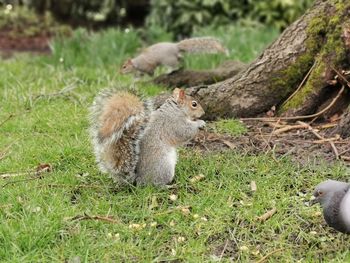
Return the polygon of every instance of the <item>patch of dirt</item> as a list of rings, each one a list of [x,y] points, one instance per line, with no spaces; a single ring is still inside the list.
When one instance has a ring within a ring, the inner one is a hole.
[[[236,150],[245,154],[255,155],[263,153],[265,154],[272,153],[272,157],[280,157],[289,156],[298,163],[305,164],[312,162],[318,164],[324,161],[332,162],[338,159],[350,166],[350,138],[342,139],[334,135],[330,136],[329,131],[333,128],[334,124],[330,123],[321,123],[313,124],[312,127],[294,128],[287,131],[280,130],[288,126],[300,125],[302,124],[272,123],[252,121],[245,123],[249,131],[246,134],[234,137],[226,134],[220,134],[210,131],[201,131],[189,145],[189,146],[205,152],[213,152],[228,150]],[[323,138],[321,140],[317,135]]]
[[[2,30],[0,33],[0,50],[2,57],[7,58],[12,56],[16,52],[30,52],[38,54],[50,54],[49,42],[52,36],[44,33],[39,35],[33,36],[13,36],[6,30]]]

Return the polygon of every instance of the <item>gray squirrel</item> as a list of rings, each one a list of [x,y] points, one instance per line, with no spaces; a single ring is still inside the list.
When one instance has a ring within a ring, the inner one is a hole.
[[[183,40],[177,43],[163,42],[152,45],[146,48],[137,56],[124,62],[120,69],[120,73],[123,74],[134,73],[140,75],[147,74],[152,76],[156,68],[161,65],[171,68],[172,70],[177,69],[183,57],[183,53],[187,52],[192,53],[216,53],[221,52],[228,55],[228,51],[217,39],[210,37],[198,37]]]
[[[90,109],[90,134],[97,162],[101,171],[112,175],[116,182],[120,184],[131,184],[144,185],[149,184],[161,186],[171,183],[174,177],[177,158],[176,148],[190,140],[196,135],[199,129],[205,127],[205,122],[199,119],[205,112],[199,103],[191,97],[185,94],[184,90],[176,88],[173,93],[158,109],[154,110],[150,100],[143,101],[134,95],[123,91],[106,90],[101,92],[95,99]]]

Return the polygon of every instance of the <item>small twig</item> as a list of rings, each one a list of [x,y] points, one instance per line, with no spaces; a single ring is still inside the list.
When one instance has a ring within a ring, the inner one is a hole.
[[[52,170],[52,166],[49,164],[40,164],[33,170],[22,171],[16,172],[0,173],[0,178],[3,179],[7,178],[20,176],[25,175],[30,175],[39,176],[44,173],[53,171]]]
[[[257,216],[257,220],[263,222],[267,220],[273,216],[277,211],[277,209],[276,208],[272,208],[272,209],[268,211],[264,214],[258,217]]]
[[[350,82],[345,78],[346,77],[342,75],[344,74],[342,74],[332,66],[329,67],[331,67],[333,71],[335,71],[338,76],[339,77],[344,80],[349,88],[350,88]]]
[[[16,115],[14,114],[10,114],[7,118],[0,123],[0,126],[2,126],[2,125]]]
[[[20,176],[30,174],[33,172],[31,171],[27,171],[25,172],[20,172],[8,173],[0,174],[0,178],[3,179],[7,178]]]
[[[263,134],[261,130],[262,129],[257,129],[259,130],[259,134],[262,140],[264,141],[265,145],[263,150],[265,150],[267,147],[268,149],[267,148],[266,153],[270,150],[271,150],[271,147],[269,141],[268,141],[271,136],[271,134],[269,134],[269,138],[268,136],[267,140],[265,139]]]
[[[340,156],[341,159],[346,161],[350,161],[350,156]]]
[[[307,73],[298,87],[283,103],[281,106],[282,107],[290,100],[292,99],[301,88],[304,84],[307,78],[308,78],[316,64],[316,61],[315,61],[312,66]]]
[[[303,129],[308,127],[304,125],[288,125],[284,127],[276,130],[272,133],[275,135],[279,134],[295,129]]]
[[[350,152],[350,148],[348,149],[347,149],[339,153],[339,155],[344,155],[346,153]]]
[[[41,178],[37,176],[38,177],[35,177],[24,179],[12,181],[6,183],[2,185],[2,188],[4,188],[9,185],[15,184],[21,182],[25,182],[34,180],[39,179]]]
[[[272,137],[273,136],[275,131],[277,127],[278,123],[279,125],[280,120],[278,120],[276,124],[277,124],[274,128],[273,126],[272,132],[271,130],[270,135],[268,138],[268,144],[270,144]]]
[[[226,251],[227,246],[229,241],[230,240],[226,239],[224,247],[221,253],[219,259],[219,263],[221,261],[225,251]]]
[[[314,129],[308,124],[304,122],[300,121],[297,122],[297,123],[306,125],[308,126],[308,130],[310,130],[317,138],[321,140],[326,141],[327,139],[322,136]],[[330,145],[335,155],[336,159],[339,159],[339,154],[337,149],[333,141],[327,141]]]
[[[260,263],[264,262],[267,258],[274,254],[283,250],[285,249],[283,248],[279,249],[278,249],[271,252],[266,255],[256,262],[256,263]]]
[[[16,180],[5,183],[2,187],[3,188],[9,185],[15,184],[21,182],[25,182],[33,180],[41,179],[43,174],[46,173],[48,173],[52,171],[52,166],[49,164],[40,164],[34,169],[36,170],[30,170],[25,172],[21,172],[11,173],[0,174],[0,178],[4,179],[10,177],[14,177],[29,174],[27,175],[32,175],[32,177],[26,179]]]
[[[313,141],[313,143],[320,144],[324,144],[322,143],[329,142],[327,143],[337,140],[339,140],[339,137],[335,137],[331,138],[327,138]]]
[[[80,188],[97,189],[103,189],[103,187],[96,185],[87,185],[85,184],[81,185],[77,184],[79,185],[62,184],[41,184],[41,185],[37,187],[41,188],[45,187],[60,188],[70,187],[73,188]],[[112,188],[107,188],[110,189],[114,189]]]
[[[78,87],[74,84],[76,83],[71,83],[57,92],[45,94],[40,94],[36,95],[33,99],[33,103],[34,102],[40,99],[45,98],[50,99],[56,97],[66,97],[71,98],[66,94],[70,92],[71,92]]]
[[[113,217],[108,217],[96,215],[94,216],[90,216],[85,213],[83,214],[85,215],[78,215],[74,217],[65,219],[71,221],[93,220],[95,220],[104,221],[109,223],[113,223],[116,224],[120,223],[119,221],[112,218]]]
[[[253,120],[260,121],[267,121],[286,120],[293,120],[308,119],[320,116],[321,115],[332,107],[339,98],[344,91],[345,90],[345,86],[343,85],[341,89],[340,89],[338,93],[329,104],[329,105],[320,111],[314,114],[308,115],[298,116],[284,117],[266,118],[268,117],[246,118],[242,118],[239,120],[246,121],[255,121]]]
[[[329,141],[329,143],[332,149],[337,160],[339,159],[339,154],[337,149],[333,141]]]
[[[7,155],[9,150],[12,146],[14,144],[19,140],[16,140],[14,141],[7,146],[0,152],[0,160],[4,159]]]
[[[317,138],[321,140],[325,140],[325,138],[320,135],[315,129],[311,127],[312,126],[304,122],[300,121],[296,122],[301,125],[303,125],[307,127],[309,131],[311,131]]]
[[[328,123],[326,124],[315,126],[315,128],[320,129],[325,129],[332,128],[338,125],[339,124],[333,123]]]
[[[280,128],[285,127],[286,124],[281,124],[281,122],[279,122],[279,120],[276,122],[267,122],[267,124],[273,128],[275,127],[276,128]]]

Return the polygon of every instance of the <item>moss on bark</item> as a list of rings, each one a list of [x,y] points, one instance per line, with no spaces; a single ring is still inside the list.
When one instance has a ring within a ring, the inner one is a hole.
[[[345,61],[347,50],[345,43],[342,39],[343,23],[349,19],[349,15],[350,5],[349,1],[341,0],[333,0],[331,6],[319,14],[309,21],[307,31],[306,49],[305,53],[298,58],[295,63],[290,66],[279,74],[280,76],[277,81],[273,81],[272,86],[280,85],[284,85],[288,93],[293,92],[301,82],[314,63],[315,65],[308,79],[301,89],[281,109],[282,112],[291,110],[298,111],[310,97],[311,95],[316,94],[327,85],[326,83],[330,70],[328,66],[341,67]]]

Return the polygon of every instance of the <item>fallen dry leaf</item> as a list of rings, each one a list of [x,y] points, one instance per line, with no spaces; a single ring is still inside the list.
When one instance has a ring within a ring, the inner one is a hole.
[[[235,149],[236,147],[234,144],[227,140],[223,139],[221,139],[222,142],[231,149]]]
[[[181,243],[185,241],[186,240],[185,237],[179,236],[177,239],[178,242]]]
[[[251,189],[252,193],[253,192],[257,191],[257,186],[255,181],[251,181],[250,185]]]
[[[174,194],[170,194],[172,195],[169,195],[169,199],[174,202],[175,201],[178,199],[178,196]]]
[[[277,209],[276,208],[272,208],[272,209],[268,211],[264,214],[258,217],[257,216],[257,220],[263,222],[267,220],[273,216],[277,211]]]
[[[250,249],[246,246],[242,246],[238,249],[240,250],[243,251],[247,251]]]
[[[198,174],[200,175],[195,176],[189,180],[191,183],[195,183],[200,181],[204,179],[206,177],[202,174]]]
[[[48,164],[39,164],[36,168],[36,174],[38,175],[44,172],[52,172],[52,165]]]
[[[181,214],[188,215],[190,214],[190,209],[188,207],[184,207],[179,210],[183,213]]]

